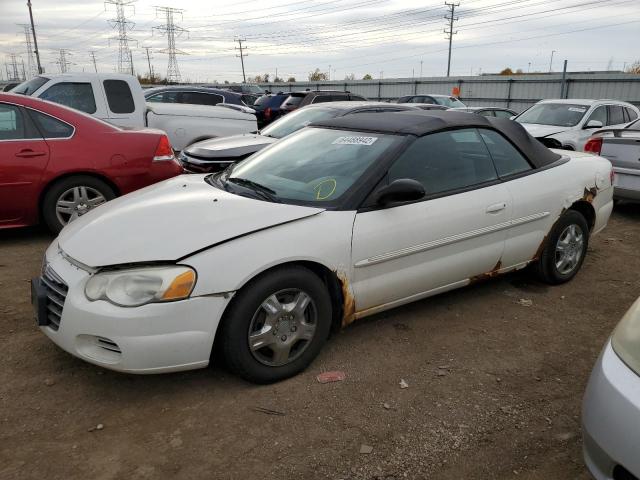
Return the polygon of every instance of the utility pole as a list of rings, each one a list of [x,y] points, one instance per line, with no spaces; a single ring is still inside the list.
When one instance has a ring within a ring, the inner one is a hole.
[[[243,83],[246,83],[246,78],[244,64],[244,59],[247,55],[244,51],[248,47],[243,47],[242,42],[246,42],[246,39],[241,39],[239,37],[236,41],[238,42],[239,46],[234,49],[239,50],[240,54],[235,56],[241,59],[242,70],[243,76]]]
[[[37,66],[34,58],[31,40],[32,36],[31,26],[27,24],[19,24],[19,26],[23,27],[25,39],[25,47],[27,54],[27,68],[26,73],[30,79],[38,74],[37,70]]]
[[[175,38],[180,36],[188,30],[175,25],[174,20],[174,14],[178,14],[182,17],[184,10],[168,7],[156,7],[156,15],[160,14],[165,17],[166,23],[164,25],[153,27],[153,29],[158,31],[167,37],[168,44],[168,48],[160,51],[162,53],[167,53],[169,57],[166,77],[168,82],[180,83],[181,77],[177,61],[176,54],[186,54],[182,51],[175,48]]]
[[[447,36],[448,42],[449,40],[448,56],[447,77],[451,76],[450,75],[451,57],[452,47],[452,43],[453,35],[457,34],[457,31],[453,32],[453,27],[454,21],[458,21],[458,17],[454,16],[455,12],[455,8],[459,6],[459,3],[451,3],[445,2],[445,4],[450,10],[449,14],[444,17],[449,23],[448,29],[445,29],[444,32]]]
[[[126,7],[132,7],[136,0],[105,0],[105,8],[109,5],[114,5],[116,9],[116,18],[112,19],[108,21],[112,28],[118,30],[118,35],[109,39],[118,40],[119,49],[118,62],[118,73],[129,73],[133,74],[133,63],[131,51],[129,47],[129,41],[135,41],[128,36],[128,31],[132,30],[135,24],[126,19],[125,10]]]
[[[557,52],[554,50],[552,50],[551,55],[549,71],[550,74],[552,71],[553,60],[554,54]]]
[[[32,7],[31,0],[27,0],[27,4],[29,12],[31,26],[31,30],[33,34],[34,46],[34,51],[36,58],[37,62],[38,74],[44,73],[41,65],[38,47],[35,28],[34,23],[32,11]]]
[[[153,83],[153,80],[154,76],[152,67],[150,61],[150,55],[149,50],[150,52],[151,47],[142,47],[144,48],[146,52],[146,56],[148,61],[149,74],[149,78]]]
[[[21,58],[22,70],[22,80],[25,81],[27,79],[26,74],[24,60],[25,59]]]
[[[95,72],[97,73],[98,72],[96,60],[95,55],[95,51],[90,51],[89,53],[91,57]]]
[[[421,60],[420,63],[420,78],[422,78],[423,74],[423,60]]]
[[[67,73],[69,67],[72,63],[68,61],[67,56],[71,54],[69,50],[65,49],[60,49],[59,52],[59,56],[57,62],[56,60],[56,64],[58,64],[60,69],[60,73]]]

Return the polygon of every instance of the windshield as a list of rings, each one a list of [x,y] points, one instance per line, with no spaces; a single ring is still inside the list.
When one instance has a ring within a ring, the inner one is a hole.
[[[25,95],[30,96],[43,85],[49,81],[49,78],[38,76],[33,78],[18,85],[11,90],[11,93],[16,93]]]
[[[589,107],[582,105],[560,103],[544,103],[535,105],[518,116],[515,120],[520,123],[526,123],[546,125],[571,127],[577,125],[584,116]]]
[[[439,97],[435,96],[431,98],[433,98],[437,104],[445,106],[452,108],[463,108],[467,106],[455,97]]]
[[[275,200],[285,202],[289,201],[321,206],[325,206],[337,200],[358,181],[365,171],[385,153],[390,147],[398,144],[405,137],[399,136],[319,128],[307,128],[285,139],[241,162],[225,173],[221,179],[227,188],[234,189],[239,185],[254,186],[272,193]]]
[[[285,116],[263,129],[260,133],[263,135],[275,138],[282,138],[302,128],[315,121],[322,120],[335,117],[339,111],[331,108],[320,108],[315,107],[311,108],[304,108],[293,112]]]

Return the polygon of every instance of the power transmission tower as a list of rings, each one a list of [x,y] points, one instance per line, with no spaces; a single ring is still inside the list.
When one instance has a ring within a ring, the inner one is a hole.
[[[131,51],[129,47],[129,41],[136,41],[128,36],[128,32],[134,27],[135,23],[126,19],[125,12],[126,7],[132,7],[136,0],[105,0],[105,7],[108,5],[114,5],[116,8],[116,18],[108,21],[111,27],[118,30],[118,36],[111,39],[118,40],[119,47],[118,66],[118,72],[134,74],[133,61]]]
[[[146,56],[148,61],[149,75],[149,80],[153,82],[154,76],[153,68],[151,64],[150,59],[151,57],[149,52],[151,48],[152,47],[142,47],[144,48],[146,52]]]
[[[26,73],[30,79],[35,76],[39,73],[38,72],[31,41],[32,37],[32,30],[30,25],[26,24],[19,24],[19,26],[23,27],[25,38],[25,46],[27,54],[27,69]]]
[[[183,9],[179,9],[168,7],[156,7],[156,15],[162,15],[166,20],[166,24],[154,27],[152,28],[158,31],[167,37],[168,43],[168,48],[160,51],[169,55],[166,81],[178,83],[181,81],[181,77],[176,56],[178,54],[187,54],[180,50],[176,49],[175,44],[175,38],[189,31],[181,27],[175,25],[174,20],[174,14],[179,14],[182,20]]]
[[[243,83],[246,83],[246,78],[244,64],[244,57],[249,56],[243,51],[247,49],[247,46],[243,47],[242,42],[246,42],[246,39],[242,39],[238,38],[236,41],[238,42],[239,46],[234,49],[239,50],[240,54],[235,56],[240,58],[241,60],[243,79]]]
[[[10,62],[5,64],[6,66],[8,81],[12,81],[14,82],[20,80],[18,68],[18,63],[16,54],[12,53],[9,56]]]
[[[95,55],[95,51],[90,51],[89,53],[91,58],[94,69],[96,73],[98,72],[96,60]]]
[[[453,35],[457,34],[459,32],[453,30],[453,25],[454,21],[458,21],[459,18],[454,16],[455,12],[455,8],[459,6],[459,3],[451,3],[445,2],[445,5],[449,8],[450,12],[444,18],[449,21],[448,29],[444,29],[444,33],[448,36],[446,37],[449,42],[448,56],[447,77],[451,76],[450,75],[451,57]]]
[[[68,55],[71,55],[70,51],[66,49],[60,49],[59,52],[59,56],[57,61],[56,62],[58,65],[60,69],[60,73],[67,73],[70,65],[72,65],[72,64],[67,58]]]

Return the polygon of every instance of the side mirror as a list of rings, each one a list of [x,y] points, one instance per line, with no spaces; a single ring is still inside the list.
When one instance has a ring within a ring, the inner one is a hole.
[[[388,185],[379,189],[375,194],[375,202],[380,205],[387,205],[391,203],[405,202],[417,200],[423,198],[425,194],[425,190],[422,184],[416,180],[404,178],[395,180]]]
[[[595,120],[589,120],[585,125],[583,128],[585,129],[596,128],[601,128],[603,127],[603,123],[601,121]]]

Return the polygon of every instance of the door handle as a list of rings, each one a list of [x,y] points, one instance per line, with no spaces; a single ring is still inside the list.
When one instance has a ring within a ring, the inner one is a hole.
[[[507,205],[503,201],[503,203],[492,204],[486,208],[486,213],[491,213],[489,214],[497,213],[505,209]]]
[[[43,156],[47,154],[44,152],[40,152],[29,149],[25,149],[21,150],[14,155],[17,157],[28,158],[32,157]]]

